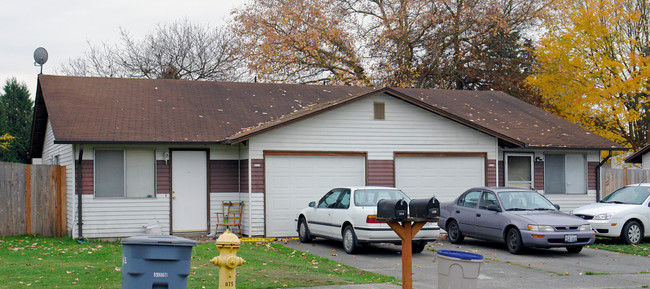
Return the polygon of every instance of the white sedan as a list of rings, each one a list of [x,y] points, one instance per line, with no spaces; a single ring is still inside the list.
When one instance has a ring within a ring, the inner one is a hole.
[[[349,254],[353,253],[365,243],[389,243],[400,244],[401,240],[398,236],[386,223],[377,221],[377,202],[382,199],[404,199],[407,203],[411,199],[399,189],[387,187],[344,187],[332,189],[317,202],[310,202],[308,207],[301,210],[295,219],[300,241],[307,244],[315,237],[320,237],[342,241],[345,251]],[[422,252],[427,242],[435,240],[439,234],[439,227],[433,222],[425,225],[413,238],[412,248],[413,254]]]
[[[617,190],[604,198],[598,203],[587,205],[576,209],[571,213],[588,221],[591,225],[597,236],[612,237],[620,238],[628,244],[637,244],[641,243],[644,237],[650,237],[650,183],[628,185]]]

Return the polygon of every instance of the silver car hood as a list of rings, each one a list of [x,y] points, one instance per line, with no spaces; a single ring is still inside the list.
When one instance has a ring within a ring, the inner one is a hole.
[[[512,214],[521,218],[528,220],[531,224],[548,225],[554,226],[569,225],[573,225],[577,226],[585,224],[589,224],[586,221],[576,216],[571,215],[558,211],[509,211],[506,213]]]

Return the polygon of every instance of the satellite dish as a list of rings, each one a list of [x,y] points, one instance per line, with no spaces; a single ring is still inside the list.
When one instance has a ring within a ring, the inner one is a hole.
[[[48,53],[46,49],[42,47],[38,47],[34,52],[34,59],[35,61],[34,65],[36,66],[40,66],[41,68],[40,74],[42,74],[42,66],[47,62],[48,58]]]

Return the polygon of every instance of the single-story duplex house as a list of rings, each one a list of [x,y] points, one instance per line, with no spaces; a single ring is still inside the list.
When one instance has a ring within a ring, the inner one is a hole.
[[[164,233],[214,232],[215,212],[221,210],[221,200],[244,200],[243,230],[245,235],[274,237],[295,236],[294,220],[296,212],[334,187],[364,185],[396,186],[414,198],[436,197],[441,201],[450,201],[467,189],[476,186],[511,186],[536,189],[566,210],[597,201],[601,151],[623,150],[622,146],[504,93],[495,91],[469,91],[284,84],[240,83],[155,79],[129,79],[40,75],[38,79],[30,155],[45,164],[60,164],[67,166],[67,227],[72,237],[117,238],[143,233],[145,225],[159,223]]]

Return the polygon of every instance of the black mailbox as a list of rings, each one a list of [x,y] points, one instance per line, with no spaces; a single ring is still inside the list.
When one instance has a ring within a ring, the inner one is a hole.
[[[381,199],[377,204],[377,217],[380,218],[387,219],[402,220],[408,217],[407,209],[408,211],[408,205],[405,200],[401,199]]]
[[[440,205],[438,200],[434,197],[428,199],[414,199],[409,202],[410,216],[412,218],[425,218],[427,219],[432,218],[439,217],[440,213]]]

